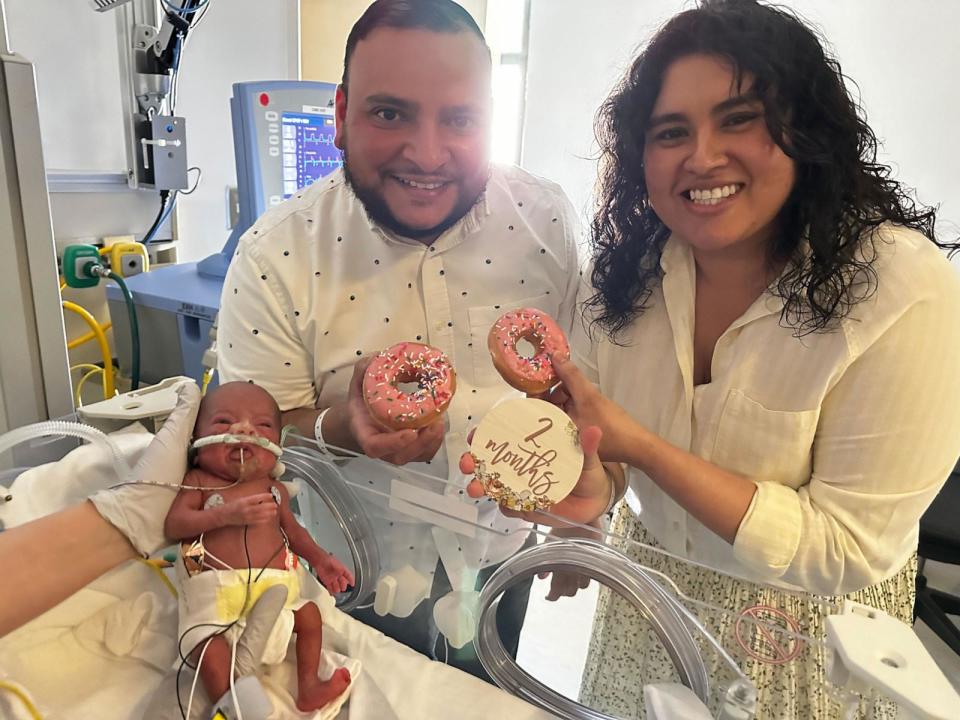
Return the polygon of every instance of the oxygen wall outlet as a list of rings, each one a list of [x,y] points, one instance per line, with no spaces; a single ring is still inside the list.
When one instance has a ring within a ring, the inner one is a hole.
[[[95,287],[99,282],[99,278],[90,272],[93,266],[100,265],[100,256],[97,248],[91,245],[76,244],[68,246],[64,249],[62,263],[64,280],[70,288],[84,288]]]

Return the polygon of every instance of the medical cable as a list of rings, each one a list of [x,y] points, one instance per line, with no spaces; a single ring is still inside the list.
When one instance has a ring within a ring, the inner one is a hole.
[[[172,211],[176,201],[177,191],[161,190],[160,193],[161,201],[161,205],[157,215],[153,223],[144,235],[140,242],[145,245],[150,244],[153,240],[155,235]]]
[[[113,359],[104,330],[89,311],[77,304],[70,301],[62,300],[62,307],[80,316],[89,326],[97,341],[104,363],[104,394],[107,399],[114,396],[115,386],[113,367]]]
[[[177,672],[176,681],[178,704],[183,720],[187,720],[189,715],[185,714],[180,693],[179,679],[184,666],[194,669],[198,676],[203,654],[202,650],[196,667],[190,666],[188,655],[184,655],[182,646],[184,638],[193,630],[204,627],[216,627],[221,629],[208,636],[202,642],[208,642],[218,635],[223,635],[241,620],[250,598],[250,586],[258,582],[271,563],[286,546],[286,543],[282,544],[256,576],[252,578],[252,563],[247,540],[247,530],[248,526],[244,526],[244,548],[247,561],[248,577],[245,587],[244,598],[238,618],[226,625],[214,623],[201,623],[190,627],[181,634],[178,643],[178,654],[182,660]],[[235,669],[233,660],[230,669],[231,679]]]
[[[189,195],[194,193],[197,189],[202,179],[202,169],[198,166],[192,166],[187,169],[187,173],[194,170],[197,171],[197,178],[193,186],[188,190],[180,190],[179,193],[181,195]]]
[[[105,374],[104,368],[97,367],[85,373],[79,380],[75,389],[74,396],[75,405],[79,408],[83,406],[82,397],[82,390],[87,381],[98,374]],[[103,399],[110,399],[106,397]]]
[[[83,387],[88,380],[98,374],[104,374],[106,370],[102,367],[92,363],[79,363],[70,367],[70,371],[81,370],[86,370],[87,372],[81,376],[74,389],[74,398],[75,406],[82,407],[82,400],[81,395]],[[109,399],[104,391],[104,399]]]
[[[244,592],[244,598],[240,612],[235,620],[226,625],[222,625],[214,623],[203,623],[192,626],[182,633],[178,641],[178,653],[181,658],[181,663],[178,669],[175,682],[177,694],[178,704],[183,720],[188,720],[194,689],[200,672],[203,656],[209,644],[216,636],[225,634],[240,621],[250,596],[250,589],[252,582],[252,565],[247,538],[247,532],[248,526],[245,525],[243,531],[243,541],[245,554],[247,562],[248,576]],[[185,665],[189,667],[188,656],[184,656],[182,644],[187,635],[192,631],[202,627],[217,627],[221,629],[208,636],[204,641],[204,647],[198,659],[197,665],[194,669],[195,675],[191,689],[190,700],[185,714],[184,712],[179,685],[180,675]],[[234,669],[231,664],[230,673],[232,677]],[[211,702],[215,701],[211,697]]]
[[[172,582],[158,565],[154,564],[154,562],[142,557],[138,557],[137,560],[147,567],[151,569],[152,572],[156,574],[175,598],[178,597],[178,593]]]
[[[213,378],[216,371],[215,368],[207,368],[204,372],[202,377],[201,386],[201,394],[202,396],[206,395],[209,385]]]
[[[213,639],[213,635],[205,641],[198,660],[197,671],[194,676],[192,683],[185,715],[184,716],[185,720],[191,716],[192,705],[195,693],[196,686],[199,678],[199,668],[202,663],[203,658]]]
[[[191,31],[197,28],[209,9],[211,2],[207,1],[188,9],[188,12],[175,12],[176,16],[181,20],[185,19],[186,15],[191,15],[185,29],[179,36],[179,41],[176,50],[176,59],[172,67],[171,88],[168,103],[169,110],[171,115],[175,114],[175,109],[178,98],[180,71],[185,50],[190,37],[192,37]],[[184,4],[189,6],[189,1]]]
[[[91,331],[68,342],[67,346],[68,350],[74,349],[96,338],[97,336],[95,331]],[[98,325],[101,331],[105,332],[113,326],[111,320]]]
[[[227,485],[218,487],[185,485],[180,484],[166,483],[159,481],[151,481],[141,480],[118,483],[111,485],[107,489],[114,489],[125,486],[134,485],[147,485],[157,487],[161,487],[177,491],[183,490],[218,491],[228,489],[238,485],[241,481],[239,479]]]
[[[194,14],[208,5],[210,0],[203,0],[198,4],[191,7],[187,1],[184,5],[179,7],[174,5],[170,0],[161,0],[162,4],[170,11],[180,16],[184,16]]]
[[[183,720],[189,718],[190,706],[203,655],[210,640],[217,635],[223,635],[241,620],[246,610],[250,597],[251,584],[258,581],[266,570],[283,549],[289,547],[286,539],[261,568],[256,577],[252,578],[252,564],[247,537],[248,525],[244,525],[243,532],[243,542],[248,574],[247,580],[244,591],[244,599],[238,617],[226,626],[214,623],[203,623],[195,625],[185,630],[180,636],[178,643],[178,654],[182,660],[178,669],[175,683],[176,685],[178,704]],[[207,637],[205,646],[199,658],[195,671],[195,676],[186,715],[185,715],[180,692],[179,679],[185,665],[189,666],[188,658],[183,652],[182,642],[191,631],[202,627],[217,627],[221,629]],[[245,437],[226,434],[219,436],[209,436],[193,442],[192,447],[201,447],[226,437]],[[235,639],[234,650],[232,655],[230,671],[231,689],[233,690],[233,675],[235,667]],[[234,690],[233,697],[238,716],[238,720],[242,719]],[[258,443],[270,449],[278,448],[264,438],[265,443]],[[240,482],[245,474],[241,470],[241,478],[227,487],[231,487]],[[196,488],[202,490],[219,490],[225,488]],[[243,467],[243,448],[240,447],[242,469]]]
[[[135,305],[131,294],[123,278],[113,271],[108,271],[104,275],[114,281],[119,287],[123,295],[129,318],[131,343],[131,390],[139,390],[141,351],[139,327]]]
[[[0,690],[5,690],[9,692],[19,699],[30,716],[32,720],[43,720],[39,712],[27,694],[14,684],[7,681],[0,680]]]
[[[231,696],[237,716],[237,720],[243,720],[242,714],[236,692],[234,673],[234,669],[236,665],[236,658],[237,638],[234,638],[231,647],[231,661],[230,665],[231,669],[230,676],[230,688]]]

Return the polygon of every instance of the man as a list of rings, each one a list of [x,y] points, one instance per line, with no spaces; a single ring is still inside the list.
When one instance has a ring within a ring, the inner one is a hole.
[[[243,236],[225,281],[219,325],[219,370],[222,381],[251,380],[270,391],[284,411],[284,421],[331,446],[353,450],[442,477],[446,494],[461,494],[466,480],[449,460],[467,450],[466,434],[495,403],[511,392],[493,367],[485,344],[493,320],[508,309],[533,305],[553,315],[566,328],[572,321],[578,273],[575,212],[559,187],[514,168],[491,167],[488,154],[491,107],[491,60],[481,32],[469,14],[452,0],[377,0],[357,22],[347,41],[344,75],[336,96],[337,146],[344,152],[344,171],[316,183],[265,215]],[[359,392],[365,358],[399,341],[422,341],[445,352],[458,372],[458,391],[444,418],[418,431],[385,432],[371,421]],[[377,525],[386,572],[410,565],[420,578],[432,579],[434,600],[450,590],[443,564],[437,564],[437,538],[421,524],[388,523],[386,514]],[[518,550],[525,534],[508,532],[519,527],[483,501],[478,522],[507,533],[501,542],[457,543],[469,566],[491,569]],[[427,603],[423,603],[404,620],[367,613],[361,618],[426,654],[435,655],[437,636]],[[530,584],[513,589],[501,601],[497,621],[506,647],[515,654]],[[380,468],[359,480],[389,494],[392,474]],[[485,677],[475,657],[455,658],[450,662]]]

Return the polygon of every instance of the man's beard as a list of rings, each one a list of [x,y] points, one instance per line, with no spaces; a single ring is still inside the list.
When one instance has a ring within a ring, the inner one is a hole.
[[[351,172],[347,152],[343,150],[343,172],[348,185],[363,206],[370,219],[379,226],[400,236],[415,240],[435,238],[457,223],[478,203],[486,188],[486,179],[475,196],[467,197],[458,189],[457,201],[448,216],[435,226],[427,228],[414,228],[400,221],[391,211],[382,193],[374,189],[359,185]]]

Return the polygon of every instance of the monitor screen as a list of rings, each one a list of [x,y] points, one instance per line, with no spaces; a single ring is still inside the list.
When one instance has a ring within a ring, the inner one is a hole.
[[[299,189],[306,187],[342,166],[341,152],[334,146],[335,121],[332,114],[326,113],[283,112],[281,116],[282,136],[283,199],[287,199]]]

